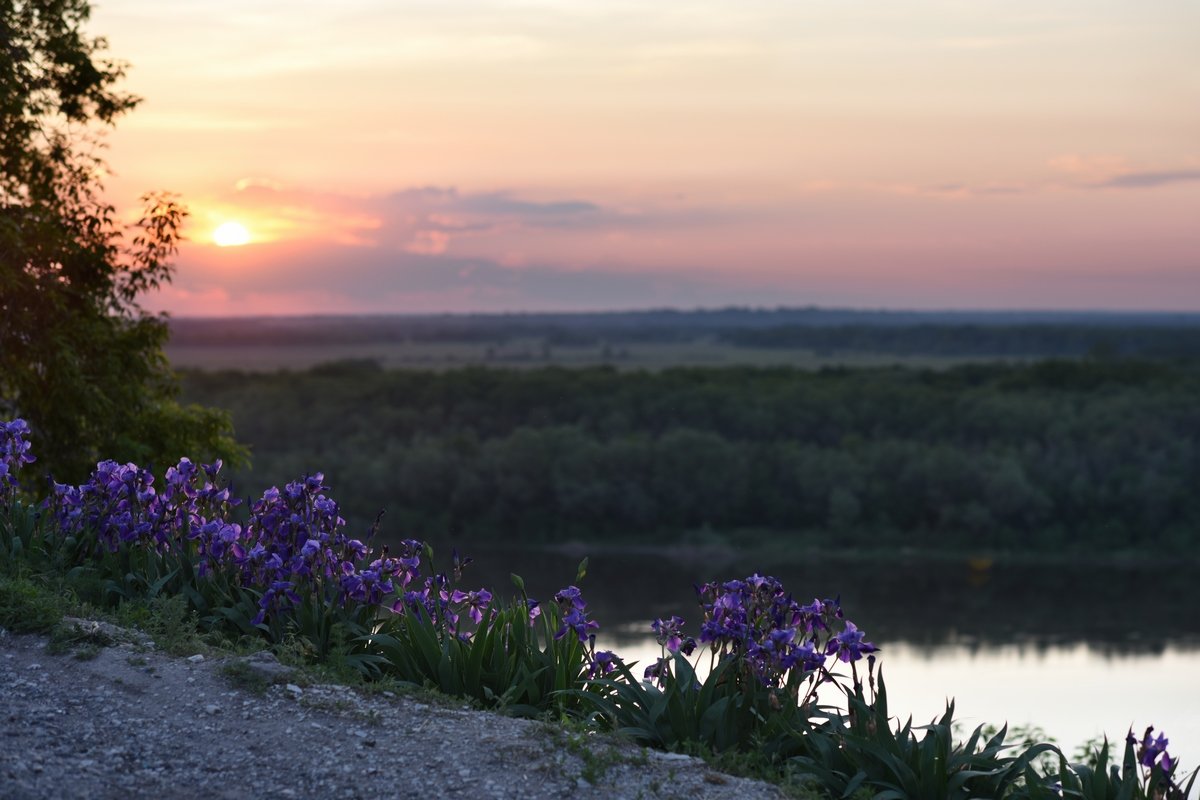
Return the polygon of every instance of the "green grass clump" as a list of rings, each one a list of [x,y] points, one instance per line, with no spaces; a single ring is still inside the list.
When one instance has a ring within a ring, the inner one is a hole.
[[[43,586],[28,578],[0,574],[0,626],[14,633],[47,633],[60,622],[66,611],[66,603]]]

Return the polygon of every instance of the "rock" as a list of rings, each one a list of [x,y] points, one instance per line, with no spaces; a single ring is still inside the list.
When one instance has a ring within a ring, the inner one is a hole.
[[[210,715],[215,715],[219,713],[221,709],[218,705],[214,704],[207,704],[204,708],[205,712]]]
[[[655,758],[662,761],[687,762],[692,761],[693,757],[682,753],[662,752],[655,752],[650,755]]]
[[[298,686],[292,683],[288,683],[285,688],[293,697],[297,699],[303,695],[303,690]]]
[[[67,616],[62,619],[61,624],[78,634],[86,636],[99,643],[109,644],[126,642],[145,647],[153,648],[153,640],[147,635],[138,630],[125,628],[106,622],[98,620],[90,620]]]
[[[196,654],[187,658],[186,660],[191,663],[200,663],[205,660],[203,654]]]
[[[250,655],[236,659],[234,662],[253,674],[271,683],[280,683],[285,682],[295,674],[293,669],[280,663],[275,655],[271,651],[263,650]]]

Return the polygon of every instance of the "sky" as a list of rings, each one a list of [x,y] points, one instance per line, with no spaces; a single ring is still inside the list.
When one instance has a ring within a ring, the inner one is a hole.
[[[1200,5],[1191,0],[742,0],[734,2],[591,0],[409,2],[405,0],[102,0],[89,25],[131,69],[123,86],[145,100],[108,135],[108,197],[132,219],[145,190],[177,191],[191,212],[173,283],[146,304],[179,315],[462,312],[806,305],[873,308],[1200,310]]]

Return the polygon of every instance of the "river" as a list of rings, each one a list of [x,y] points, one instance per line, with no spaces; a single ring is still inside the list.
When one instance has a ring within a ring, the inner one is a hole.
[[[1151,723],[1171,737],[1171,750],[1189,770],[1200,758],[1200,598],[1193,588],[1195,566],[1179,564],[1045,563],[992,563],[984,559],[896,557],[864,558],[823,554],[785,560],[748,557],[725,550],[665,552],[650,550],[592,554],[582,588],[591,616],[601,624],[596,645],[645,664],[659,654],[648,620],[679,613],[694,635],[700,619],[693,584],[742,577],[756,571],[776,576],[799,600],[839,596],[846,613],[878,645],[892,712],[925,723],[941,713],[948,698],[956,699],[956,717],[966,729],[982,724],[1038,727],[1071,755],[1082,743],[1104,734],[1121,741],[1131,726],[1140,734]],[[481,585],[503,594],[511,592],[510,571],[523,575],[531,596],[546,599],[573,580],[583,548],[554,553],[470,546],[475,561],[463,577],[467,588]]]

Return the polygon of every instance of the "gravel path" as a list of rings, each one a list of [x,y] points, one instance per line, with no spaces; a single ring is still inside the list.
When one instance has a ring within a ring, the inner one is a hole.
[[[17,800],[52,798],[362,798],[558,798],[599,792],[613,798],[781,798],[775,786],[716,773],[698,759],[646,751],[612,739],[468,709],[452,703],[429,704],[410,697],[360,693],[345,687],[288,685],[287,671],[268,655],[241,659],[173,658],[135,641],[50,655],[47,637],[13,635],[0,631],[0,799]],[[238,660],[245,672],[281,681],[257,693],[228,678],[223,665]],[[106,631],[116,638],[132,638],[118,629]],[[97,634],[96,623],[80,623]]]

